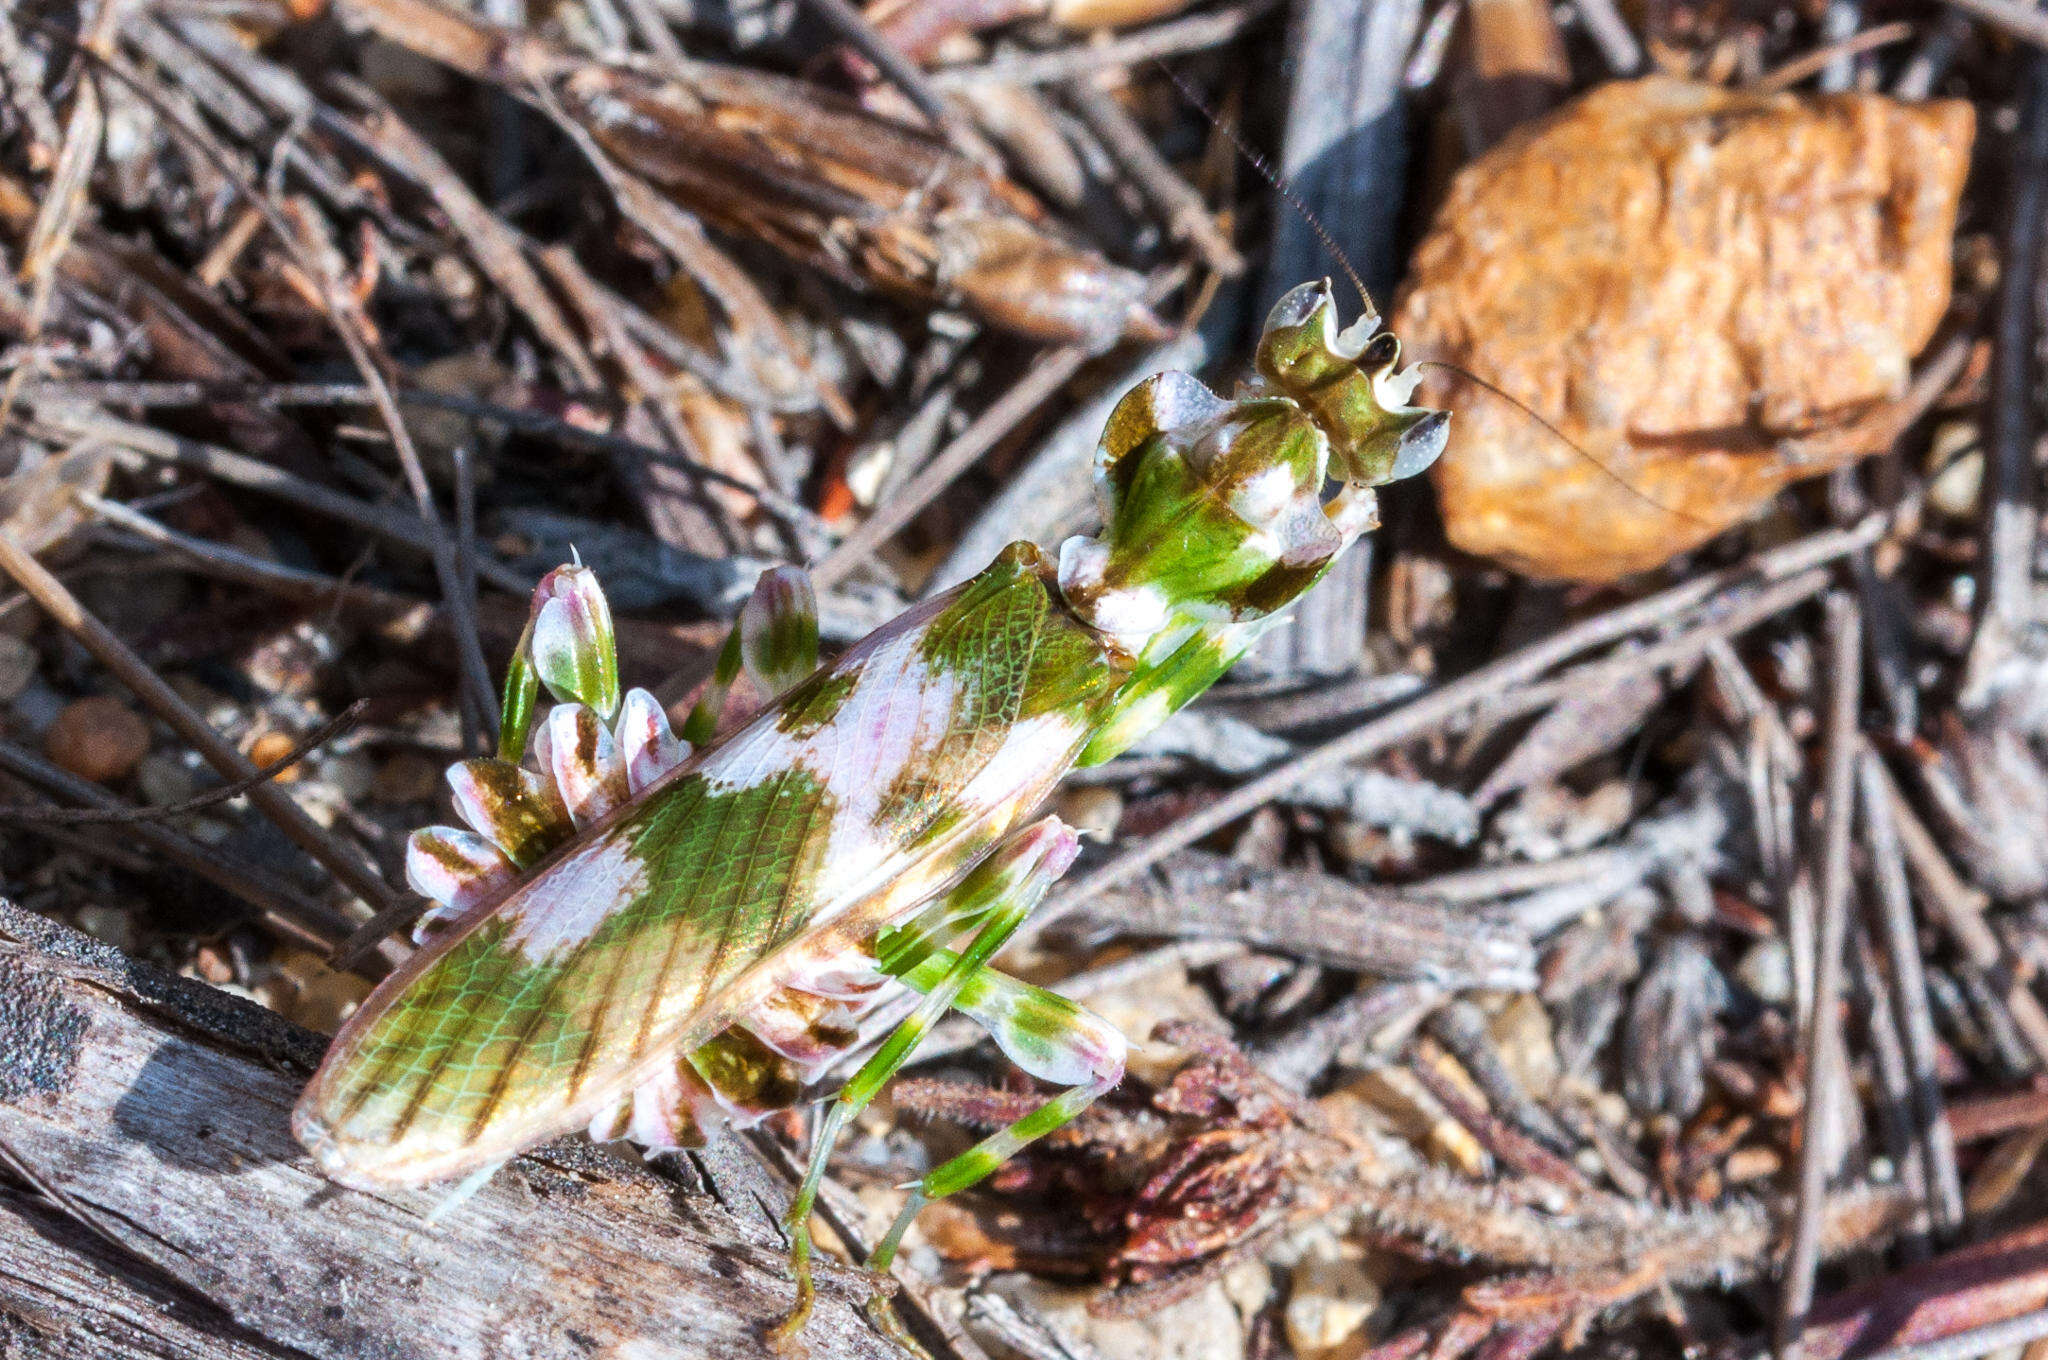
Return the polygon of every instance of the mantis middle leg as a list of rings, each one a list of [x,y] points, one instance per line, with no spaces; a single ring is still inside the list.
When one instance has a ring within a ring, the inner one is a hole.
[[[835,1141],[847,1122],[866,1108],[918,1047],[938,1018],[968,989],[1072,860],[1076,848],[1072,830],[1049,817],[1010,840],[910,925],[887,933],[876,948],[880,970],[903,978],[924,995],[921,1002],[845,1085],[820,1124],[807,1170],[786,1220],[798,1297],[790,1315],[774,1332],[778,1342],[794,1337],[807,1319],[814,1297],[809,1265],[811,1250],[809,1220]],[[938,942],[964,934],[968,940],[957,953],[941,948]],[[894,1256],[893,1243],[882,1261]]]

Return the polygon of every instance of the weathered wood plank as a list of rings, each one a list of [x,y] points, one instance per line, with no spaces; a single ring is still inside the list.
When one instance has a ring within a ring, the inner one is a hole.
[[[239,998],[158,971],[0,900],[0,1144],[41,1183],[70,1198],[136,1257],[120,1288],[97,1293],[85,1283],[120,1253],[103,1247],[89,1260],[75,1233],[47,1232],[47,1206],[0,1198],[0,1355],[13,1335],[106,1339],[25,1354],[185,1356],[190,1322],[165,1322],[153,1341],[141,1321],[180,1289],[218,1308],[250,1341],[218,1337],[207,1354],[241,1360],[246,1356],[505,1358],[762,1357],[762,1335],[792,1296],[778,1248],[760,1226],[603,1152],[564,1141],[519,1160],[435,1225],[424,1220],[440,1196],[422,1192],[356,1193],[327,1183],[290,1137],[287,1113],[324,1041]],[[815,1356],[895,1358],[899,1353],[867,1328],[856,1307],[863,1290],[848,1272],[824,1270],[820,1311],[808,1336]],[[26,1267],[41,1249],[55,1263],[44,1275]]]
[[[10,1194],[0,1194],[0,1360],[271,1360],[299,1354],[240,1338],[231,1319],[156,1282],[135,1278],[135,1264],[53,1210],[26,1200],[14,1201]]]

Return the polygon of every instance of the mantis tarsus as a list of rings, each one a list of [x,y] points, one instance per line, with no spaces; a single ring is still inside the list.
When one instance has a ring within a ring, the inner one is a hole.
[[[471,829],[433,827],[414,834],[407,861],[412,884],[439,904],[421,924],[421,949],[347,1023],[297,1106],[294,1130],[333,1178],[369,1188],[476,1178],[544,1139],[579,1128],[657,1148],[690,1145],[711,1121],[745,1123],[798,1102],[805,1083],[854,1044],[859,1017],[905,987],[923,998],[842,1089],[824,1119],[787,1222],[798,1298],[777,1336],[795,1337],[811,1309],[809,1216],[837,1133],[892,1077],[947,1009],[973,1016],[1014,1063],[1065,1092],[923,1177],[867,1263],[884,1272],[921,1205],[980,1181],[1023,1145],[1065,1124],[1122,1077],[1124,1037],[1088,1010],[995,970],[989,962],[1075,856],[1074,832],[1052,817],[1028,820],[1070,767],[1110,759],[1215,682],[1376,518],[1374,486],[1421,472],[1443,449],[1447,416],[1407,405],[1415,379],[1374,317],[1340,334],[1327,281],[1297,287],[1270,314],[1249,383],[1225,400],[1185,373],[1158,374],[1126,395],[1109,420],[1095,460],[1104,529],[1047,554],[1015,543],[974,580],[908,611],[820,669],[814,598],[801,572],[778,568],[756,588],[680,738],[645,690],[621,694],[608,610],[591,572],[569,565],[544,578],[507,680],[499,755],[450,769],[457,808]],[[737,726],[727,696],[749,686],[764,706]]]

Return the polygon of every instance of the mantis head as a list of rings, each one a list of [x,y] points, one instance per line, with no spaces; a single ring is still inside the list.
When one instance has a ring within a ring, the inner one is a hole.
[[[1164,373],[1142,383],[1118,403],[1097,451],[1096,472],[1104,524],[1100,537],[1071,539],[1061,550],[1060,583],[1068,604],[1131,656],[1152,652],[1161,640],[1177,647],[1190,632],[1238,629],[1275,614],[1303,594],[1350,543],[1377,523],[1375,486],[1424,471],[1443,450],[1448,416],[1407,405],[1417,375],[1398,372],[1400,345],[1371,315],[1340,332],[1328,280],[1296,287],[1273,308],[1258,347],[1253,379],[1228,401],[1185,373]]]

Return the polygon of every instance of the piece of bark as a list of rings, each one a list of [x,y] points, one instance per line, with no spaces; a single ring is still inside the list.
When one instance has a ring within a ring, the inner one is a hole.
[[[1361,969],[1385,977],[1426,979],[1446,986],[1521,989],[1534,983],[1534,951],[1528,937],[1474,912],[1377,889],[1357,886],[1332,876],[1285,869],[1265,869],[1191,849],[1169,857],[1148,874],[1109,888],[1089,902],[1084,913],[1060,929],[1184,937],[1220,937],[1340,967]]]
[[[73,1204],[133,1256],[68,1231],[31,1234],[52,1212],[28,1192],[0,1203],[0,1354],[15,1337],[29,1338],[27,1354],[184,1355],[182,1326],[205,1329],[208,1302],[243,1335],[194,1354],[417,1358],[619,1356],[757,1357],[793,1294],[782,1255],[714,1204],[583,1144],[564,1140],[519,1159],[433,1225],[424,1218],[448,1191],[346,1192],[325,1180],[291,1137],[287,1115],[324,1041],[253,1004],[128,959],[114,950],[0,900],[0,1143],[19,1168]],[[865,1327],[856,1308],[865,1291],[848,1272],[824,1266],[819,1309],[806,1336],[814,1355],[893,1360],[900,1352]],[[141,1309],[138,1299],[183,1295],[186,1319]],[[111,1270],[121,1279],[102,1293],[72,1282]],[[163,1334],[123,1351],[144,1317]],[[98,1349],[69,1340],[97,1327],[111,1338]],[[7,1265],[15,1243],[29,1243],[24,1270]]]
[[[278,1349],[242,1338],[229,1317],[153,1280],[136,1278],[132,1260],[53,1208],[10,1191],[0,1195],[0,1356],[56,1360],[278,1360]]]

